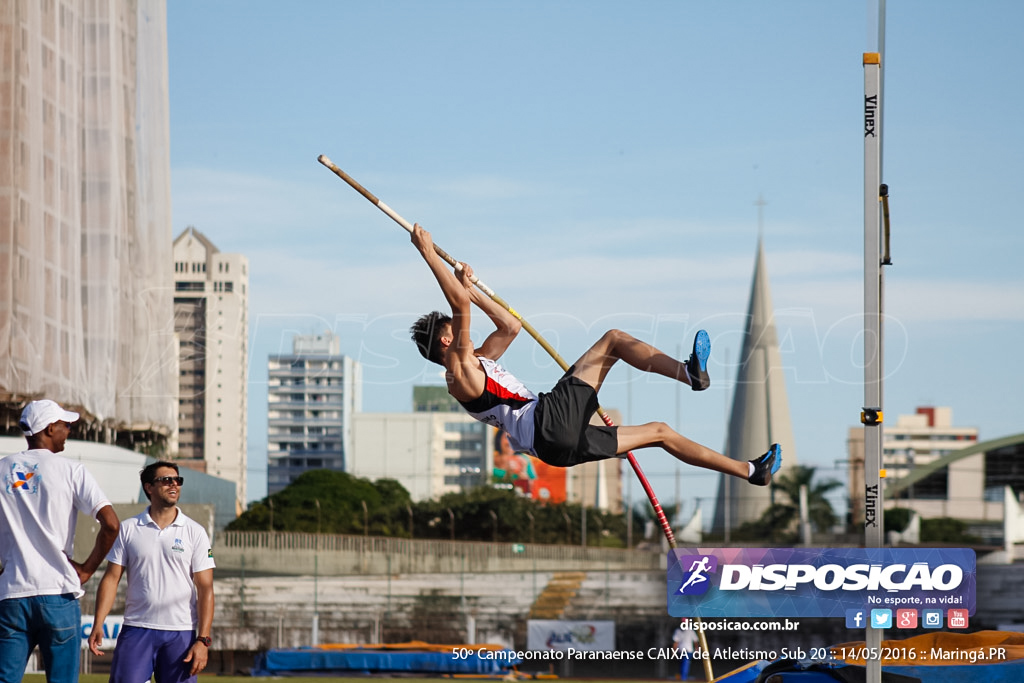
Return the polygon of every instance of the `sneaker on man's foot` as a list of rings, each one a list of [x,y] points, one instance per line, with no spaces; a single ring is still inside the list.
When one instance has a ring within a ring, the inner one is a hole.
[[[766,486],[771,483],[773,475],[780,469],[782,462],[782,450],[780,445],[776,443],[772,445],[768,451],[763,455],[749,462],[753,464],[754,470],[752,474],[748,477],[748,481],[752,484],[762,486]]]
[[[710,378],[707,372],[707,362],[711,348],[710,340],[707,332],[702,329],[697,332],[694,340],[692,353],[685,365],[688,373],[692,390],[697,391],[702,391],[710,387]]]

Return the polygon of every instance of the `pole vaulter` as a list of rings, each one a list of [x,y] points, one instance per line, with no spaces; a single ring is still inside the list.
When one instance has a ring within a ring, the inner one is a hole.
[[[513,308],[474,274],[470,280],[483,294],[513,315],[525,331],[541,345],[555,361],[562,370],[568,370],[568,365],[550,343]],[[412,234],[414,225],[402,217],[349,175],[339,168],[325,155],[317,156],[317,161],[325,166],[399,225]],[[640,482],[669,544],[670,548],[676,549],[676,538],[664,510],[631,450],[625,455]],[[459,272],[463,266],[440,247],[434,244],[434,250],[441,259]],[[701,626],[700,616],[696,616],[697,634],[702,649],[708,652],[708,642]],[[714,679],[710,657],[705,657],[702,664],[708,681]],[[597,413],[608,427],[614,426],[608,414],[598,406]]]

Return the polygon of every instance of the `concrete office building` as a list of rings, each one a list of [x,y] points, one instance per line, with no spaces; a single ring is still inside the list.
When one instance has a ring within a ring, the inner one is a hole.
[[[913,415],[899,415],[893,424],[883,423],[882,465],[885,470],[886,507],[910,507],[926,517],[953,516],[970,519],[981,518],[980,511],[985,493],[982,483],[986,472],[984,452],[974,453],[971,458],[953,460],[948,466],[939,468],[910,486],[901,487],[898,494],[889,495],[891,485],[923,470],[928,470],[941,459],[975,445],[979,435],[977,427],[958,427],[953,425],[953,413],[951,407],[918,407]],[[853,523],[858,526],[864,522],[864,431],[862,426],[850,428],[848,433],[849,463],[849,482]],[[1002,488],[997,485],[993,494],[1001,510]],[[986,512],[983,517],[991,518],[991,514]]]
[[[330,332],[319,335],[295,335],[291,354],[270,356],[268,362],[268,493],[273,494],[283,489],[303,472],[316,469],[349,471],[348,461],[353,451],[353,419],[361,410],[361,366],[357,361],[340,354],[340,338]]]
[[[246,506],[248,335],[248,262],[245,255],[222,253],[205,235],[190,226],[176,238],[173,245],[175,330],[179,347],[178,425],[177,460],[180,465],[236,482],[239,512]]]
[[[434,499],[446,493],[463,491],[485,484],[489,479],[492,463],[491,446],[495,430],[462,412],[414,412],[410,413],[366,413],[357,415],[354,421],[354,447],[346,470],[355,476],[370,479],[390,478],[399,481],[416,501]]]

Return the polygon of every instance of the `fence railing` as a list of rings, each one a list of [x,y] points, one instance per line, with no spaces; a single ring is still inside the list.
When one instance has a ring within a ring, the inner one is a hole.
[[[351,535],[335,535],[288,532],[253,531],[225,531],[217,534],[214,544],[220,555],[241,553],[295,554],[321,553],[326,555],[332,553],[386,556],[396,559],[432,558],[438,560],[458,560],[471,563],[484,562],[549,561],[568,566],[606,564],[615,568],[644,570],[661,568],[665,561],[663,553],[653,551],[555,545],[414,539]]]

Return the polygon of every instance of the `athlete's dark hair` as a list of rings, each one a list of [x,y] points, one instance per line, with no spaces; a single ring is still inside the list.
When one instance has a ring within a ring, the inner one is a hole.
[[[440,339],[445,325],[452,322],[452,317],[439,311],[434,311],[420,317],[410,329],[411,336],[421,354],[424,358],[440,365],[442,364]]]

